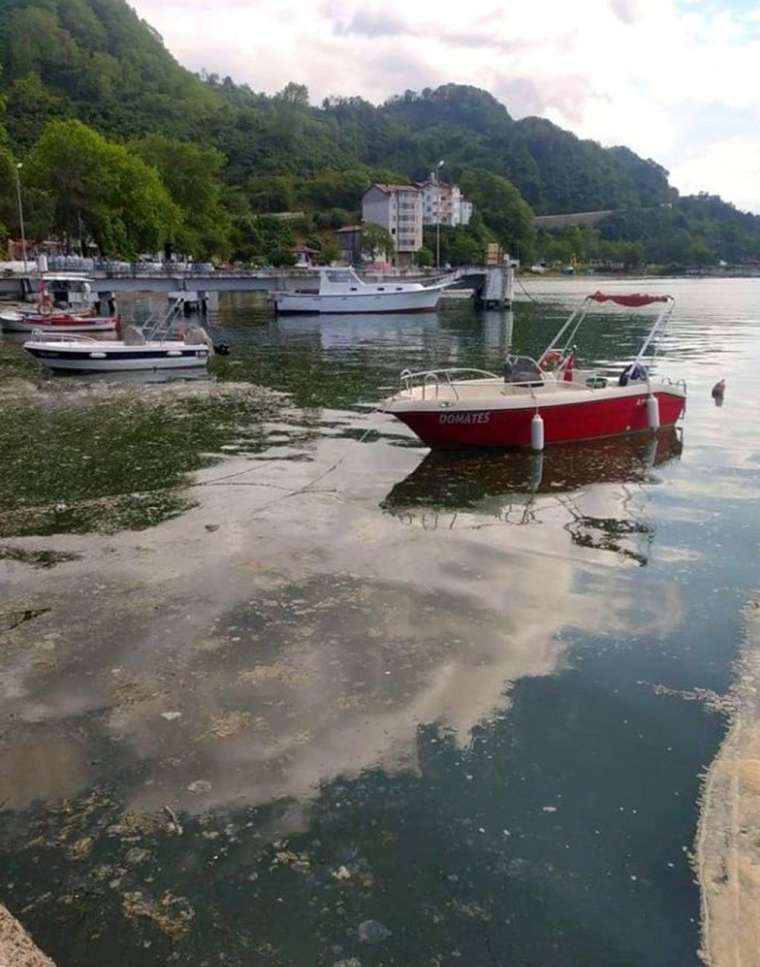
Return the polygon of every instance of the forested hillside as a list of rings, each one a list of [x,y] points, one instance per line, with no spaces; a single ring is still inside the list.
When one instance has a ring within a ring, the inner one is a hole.
[[[16,232],[10,158],[23,160],[31,228],[39,236],[53,231],[76,240],[83,230],[106,254],[132,255],[149,244],[169,243],[198,257],[288,258],[293,231],[265,216],[281,210],[304,210],[306,217],[295,229],[317,246],[328,244],[326,230],[355,219],[362,192],[373,179],[420,179],[443,157],[448,178],[460,180],[478,203],[479,215],[468,232],[448,233],[443,247],[470,257],[490,238],[497,238],[525,258],[554,253],[559,259],[622,256],[633,265],[643,260],[677,264],[755,258],[760,255],[760,218],[741,213],[715,197],[678,198],[663,168],[623,147],[605,149],[540,118],[512,119],[506,107],[484,91],[458,84],[405,93],[377,107],[357,97],[329,99],[321,107],[310,106],[307,89],[295,83],[269,97],[227,78],[194,75],[176,63],[157,34],[122,0],[0,0],[0,89],[5,103],[0,118],[0,223]],[[619,213],[595,230],[536,239],[527,203],[536,214],[615,208]],[[148,230],[141,232],[123,202],[124,192],[153,200],[156,213]]]

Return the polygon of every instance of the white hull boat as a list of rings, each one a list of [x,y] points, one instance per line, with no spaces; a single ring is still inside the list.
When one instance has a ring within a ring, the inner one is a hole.
[[[24,349],[45,367],[54,371],[74,373],[100,373],[134,371],[151,371],[205,367],[214,351],[212,341],[204,329],[198,326],[191,326],[180,335],[172,335],[172,326],[184,308],[181,300],[171,308],[164,318],[149,321],[143,329],[132,326],[126,328],[123,340],[95,339],[87,335],[57,333],[53,335],[35,332],[31,340],[24,343]]]
[[[85,336],[77,337],[73,335],[51,339],[39,338],[24,343],[24,349],[48,369],[73,373],[130,371],[205,367],[212,351],[207,343],[187,344],[180,340],[148,341],[139,346],[129,346],[118,340],[95,340]]]
[[[115,331],[118,326],[118,317],[81,316],[67,313],[62,314],[48,315],[11,310],[0,313],[0,327],[4,332],[27,333],[41,332],[46,333],[81,333]]]
[[[367,283],[360,279],[352,269],[322,269],[320,273],[320,282],[318,291],[275,292],[274,297],[277,314],[348,314],[432,312],[436,309],[442,293],[449,283],[440,283],[428,286],[417,283],[404,283],[394,280],[375,283]]]

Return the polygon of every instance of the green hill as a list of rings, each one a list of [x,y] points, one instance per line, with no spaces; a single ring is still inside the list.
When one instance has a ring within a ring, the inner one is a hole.
[[[190,226],[171,218],[159,233],[197,249],[197,254],[252,253],[271,235],[287,251],[288,235],[257,217],[289,207],[312,213],[301,233],[316,235],[353,217],[366,184],[382,177],[423,178],[438,159],[445,157],[447,177],[461,179],[497,176],[512,183],[536,214],[615,208],[620,213],[599,228],[536,241],[531,227],[518,238],[504,237],[527,223],[521,208],[516,218],[483,209],[470,234],[477,245],[494,236],[528,256],[553,250],[558,257],[610,254],[622,243],[641,245],[635,258],[686,263],[696,253],[704,260],[754,258],[760,253],[760,218],[737,211],[716,197],[679,198],[662,166],[623,147],[604,148],[536,117],[513,120],[506,107],[488,93],[469,86],[451,84],[394,97],[378,107],[358,97],[329,99],[319,107],[310,106],[306,89],[294,83],[269,97],[220,76],[195,76],[176,62],[157,33],[122,0],[0,0],[0,90],[5,102],[5,131],[0,134],[16,157],[36,157],[30,190],[40,189],[38,212],[55,185],[41,173],[56,140],[49,139],[43,161],[35,147],[51,122],[77,118],[111,141],[126,144],[145,164],[157,167],[175,204],[184,210],[185,223],[193,211],[186,182],[178,195],[169,169],[161,170],[161,160],[185,158],[197,185],[203,157],[166,142],[159,151],[153,136],[215,150],[206,157],[217,189],[205,184],[200,193],[212,207]],[[0,185],[0,218],[13,228],[13,210]],[[224,232],[207,228],[219,216],[215,205],[224,207]],[[499,184],[499,196],[509,205],[515,197]],[[52,213],[62,208],[54,198],[48,206]],[[50,230],[62,228],[51,213]]]

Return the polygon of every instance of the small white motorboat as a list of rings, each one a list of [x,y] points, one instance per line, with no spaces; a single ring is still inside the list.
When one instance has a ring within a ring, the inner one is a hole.
[[[97,373],[141,370],[146,371],[205,367],[214,352],[213,344],[207,332],[200,326],[192,325],[177,333],[172,332],[173,324],[183,310],[181,302],[175,303],[163,319],[148,322],[144,328],[127,326],[122,340],[96,339],[86,335],[65,333],[47,334],[35,332],[31,340],[24,343],[24,349],[45,367],[54,371],[74,373]]]
[[[319,289],[304,291],[282,291],[274,293],[275,310],[280,314],[312,314],[403,313],[435,311],[442,293],[451,282],[438,283],[427,286],[417,282],[402,282],[394,279],[372,283],[361,280],[352,268],[328,269],[319,270]]]

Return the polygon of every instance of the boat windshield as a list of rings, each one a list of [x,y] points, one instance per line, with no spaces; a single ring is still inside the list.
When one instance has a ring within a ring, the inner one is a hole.
[[[348,269],[341,270],[329,270],[324,273],[328,281],[332,283],[347,283],[355,280],[354,274]]]
[[[525,356],[507,356],[504,366],[504,376],[505,382],[514,383],[543,383],[544,376],[536,361],[529,357]]]

